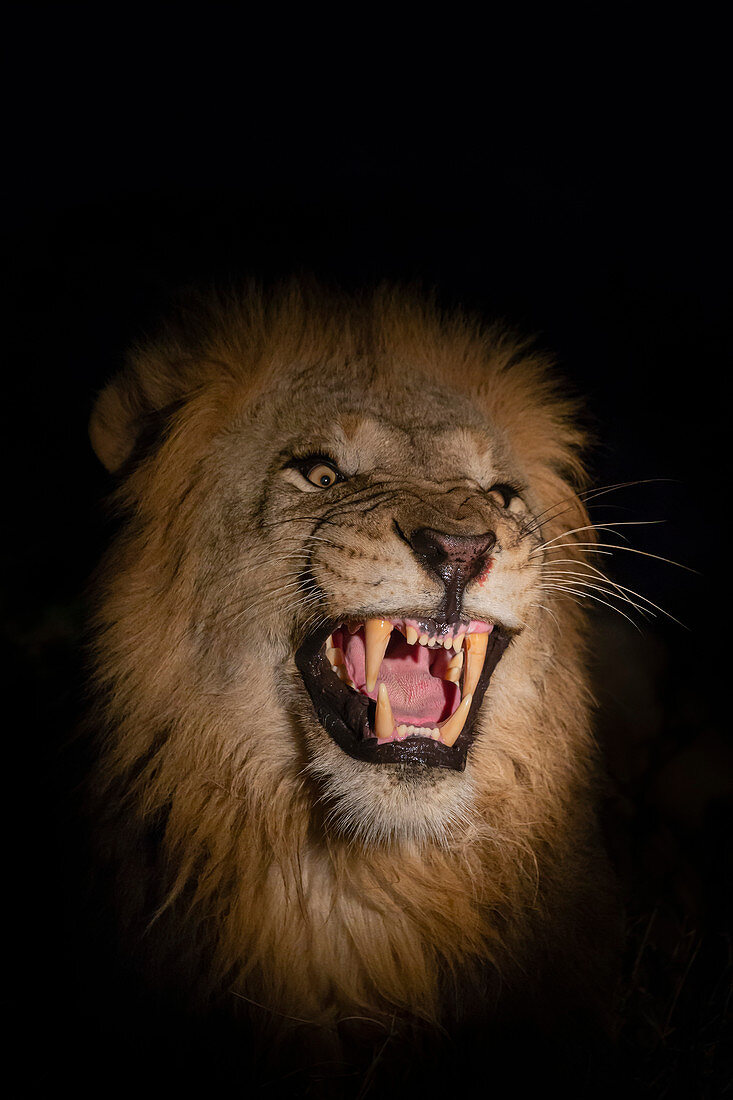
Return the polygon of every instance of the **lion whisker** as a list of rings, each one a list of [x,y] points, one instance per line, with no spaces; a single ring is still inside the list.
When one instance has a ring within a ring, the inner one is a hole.
[[[557,544],[553,549],[560,549],[564,547],[574,549],[584,553],[606,553],[605,549],[598,548],[609,548],[612,556],[613,551],[621,551],[636,554],[669,564],[698,576],[700,571],[669,558],[628,546],[608,543],[582,542],[571,542],[566,544]],[[536,552],[532,551],[530,556]]]
[[[605,486],[593,487],[565,497],[530,517],[528,522],[524,529],[521,537],[525,537],[541,526],[541,521],[546,517],[556,519],[571,508],[565,507],[554,515],[549,516],[553,509],[558,508],[562,505],[572,505],[577,498],[585,504],[611,492],[642,485],[671,480],[662,478],[649,478],[615,483]]]
[[[530,553],[535,554],[553,545],[560,539],[576,533],[580,533],[584,531],[608,531],[625,540],[625,536],[616,530],[615,527],[623,526],[648,526],[661,524],[665,522],[664,520],[640,520],[636,521],[619,521],[613,526],[606,524],[589,524],[563,532],[554,538],[546,541]]]
[[[689,628],[663,607],[655,603],[647,597],[629,587],[614,581],[606,576],[601,570],[587,562],[576,563],[569,559],[560,559],[545,563],[541,566],[543,570],[552,565],[556,565],[565,561],[572,564],[579,564],[590,570],[601,580],[615,589],[620,593],[625,593],[635,598],[679,625],[685,629]],[[568,570],[558,570],[555,574],[560,575],[583,577],[584,573]],[[547,576],[556,575],[548,571]]]
[[[655,617],[654,612],[636,602],[623,592],[618,592],[614,590],[586,580],[577,580],[572,582],[566,582],[578,588],[588,589],[603,593],[607,595],[611,598],[616,598],[628,604],[640,613],[643,617],[650,616]],[[573,576],[578,577],[582,575],[575,573],[571,573],[567,571],[559,571],[548,575],[548,579],[553,580],[560,580],[567,576]]]
[[[579,592],[574,588],[563,586],[556,584],[549,585],[540,585],[540,588],[547,591],[553,590],[567,594],[572,597],[574,596],[580,601],[587,599],[593,600],[599,603],[618,614],[629,622],[638,632],[640,628],[637,623],[628,615],[616,606],[588,592]]]

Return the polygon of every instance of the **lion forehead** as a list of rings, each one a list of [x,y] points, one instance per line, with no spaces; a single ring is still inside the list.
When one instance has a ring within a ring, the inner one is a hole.
[[[375,467],[400,475],[416,473],[442,478],[470,477],[479,481],[516,471],[517,461],[504,432],[480,413],[470,398],[447,388],[433,389],[420,395],[393,389],[388,395],[367,388],[326,394],[328,377],[323,377],[320,393],[312,392],[309,400],[288,401],[280,410],[273,406],[272,429],[269,434],[261,430],[261,441],[284,455],[331,455],[345,474],[364,473]]]

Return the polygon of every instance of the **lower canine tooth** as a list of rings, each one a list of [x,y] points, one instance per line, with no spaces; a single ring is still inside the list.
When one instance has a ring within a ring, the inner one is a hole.
[[[453,683],[458,683],[460,679],[464,660],[464,656],[462,651],[453,656],[448,663],[442,678]]]
[[[462,731],[464,727],[472,701],[472,694],[467,694],[462,700],[459,706],[455,712],[439,729],[441,738],[447,746],[452,747]]]
[[[332,665],[344,665],[345,662],[343,654],[340,648],[336,647],[330,647],[326,649],[326,657]]]
[[[466,656],[466,665],[463,690],[463,694],[470,694],[474,692],[483,668],[489,637],[489,633],[472,633],[465,636]]]
[[[365,625],[366,656],[365,661],[367,693],[373,691],[378,677],[382,662],[392,630],[392,624],[385,619],[368,619]]]
[[[387,690],[385,684],[381,683],[379,688],[375,716],[375,732],[379,741],[387,740],[392,736],[394,729],[394,721]]]

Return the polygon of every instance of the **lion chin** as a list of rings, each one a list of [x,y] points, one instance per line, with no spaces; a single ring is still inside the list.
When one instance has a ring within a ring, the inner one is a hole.
[[[607,874],[596,836],[584,614],[558,583],[562,571],[583,573],[593,533],[580,499],[582,434],[545,358],[516,337],[388,288],[356,300],[292,285],[270,298],[257,292],[198,305],[135,355],[97,399],[90,430],[95,451],[115,478],[120,530],[99,570],[96,589],[93,727],[101,736],[93,794],[104,852],[118,879],[118,918],[144,952],[150,977],[199,1005],[237,993],[238,1003],[332,1027],[356,1012],[448,1028],[456,1015],[456,989],[481,988],[481,1012],[499,1019],[507,1000],[541,1016],[548,1003],[587,1008],[603,999],[605,962],[598,943],[611,940]]]

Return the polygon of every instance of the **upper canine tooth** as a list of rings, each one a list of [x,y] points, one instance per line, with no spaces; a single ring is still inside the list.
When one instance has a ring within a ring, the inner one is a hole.
[[[463,694],[468,695],[474,692],[483,668],[489,637],[489,633],[472,633],[465,636],[466,656],[466,665],[464,677]]]
[[[389,621],[382,619],[368,619],[365,625],[366,657],[365,661],[366,675],[366,685],[368,693],[373,691],[378,677],[382,662],[392,630],[392,625]]]
[[[409,645],[414,645],[418,640],[418,633],[416,629],[411,626],[406,626],[406,640]]]
[[[381,683],[379,688],[375,716],[375,730],[378,740],[386,740],[392,736],[394,729],[394,720],[388,695],[387,689],[384,683]]]
[[[443,725],[439,727],[440,737],[447,746],[452,747],[463,729],[469,712],[472,700],[472,694],[465,695],[457,709],[454,713]]]

